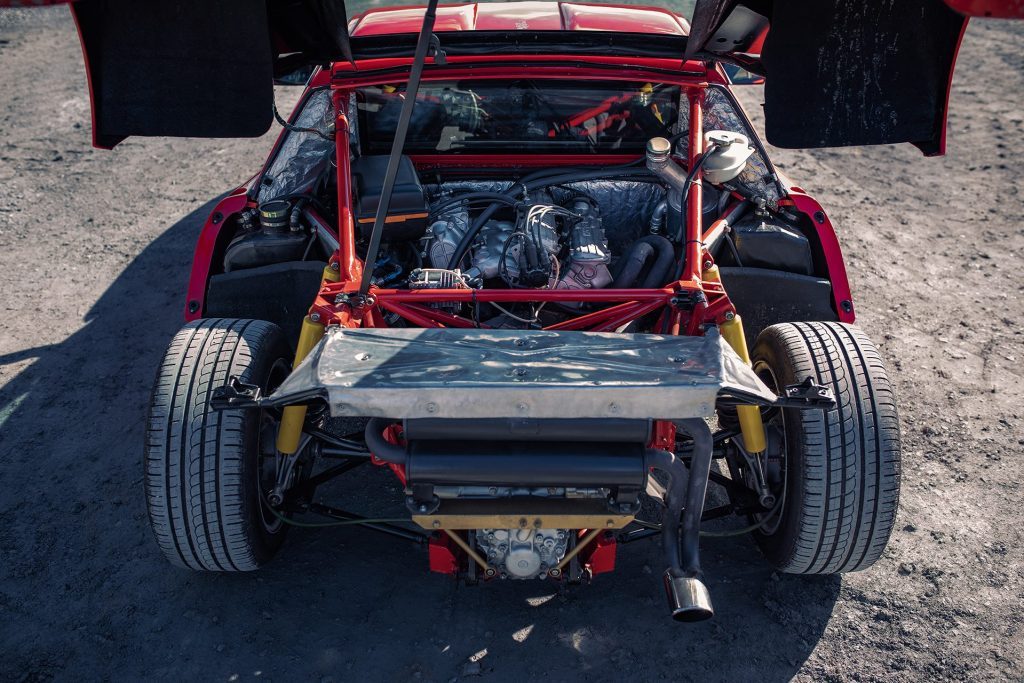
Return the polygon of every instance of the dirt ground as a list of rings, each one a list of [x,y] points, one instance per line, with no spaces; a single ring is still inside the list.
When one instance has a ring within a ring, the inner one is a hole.
[[[862,327],[880,344],[899,392],[905,451],[901,512],[890,548],[873,570],[851,576],[808,579],[774,574],[747,538],[705,540],[705,569],[718,613],[713,621],[691,626],[672,624],[663,611],[660,548],[653,542],[623,547],[617,572],[562,596],[540,582],[509,582],[469,589],[426,571],[426,557],[416,549],[359,529],[296,530],[278,561],[256,575],[202,576],[173,569],[161,558],[146,523],[141,464],[145,404],[158,360],[180,322],[193,242],[214,198],[258,169],[269,141],[132,140],[110,153],[90,149],[85,79],[77,39],[65,9],[0,12],[0,680],[452,680],[473,675],[495,680],[844,680],[1023,679],[1024,671],[1021,453],[1024,449],[1024,277],[1024,208],[1020,159],[1024,151],[1024,26],[973,21],[962,49],[954,86],[947,157],[926,160],[911,146],[775,153],[779,166],[822,200],[841,232]],[[368,470],[336,489],[351,510],[387,510],[371,492],[394,489],[386,473]],[[760,92],[751,88],[742,95],[756,117]]]

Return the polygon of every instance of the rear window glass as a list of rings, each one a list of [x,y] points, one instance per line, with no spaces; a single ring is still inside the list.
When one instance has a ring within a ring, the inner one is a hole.
[[[654,83],[595,82],[536,80],[509,81],[457,81],[421,83],[405,147],[405,153],[636,153],[642,151],[647,140],[656,136],[670,136],[678,130],[680,95],[679,86]],[[356,93],[362,153],[389,153],[405,92],[405,83],[361,88]]]

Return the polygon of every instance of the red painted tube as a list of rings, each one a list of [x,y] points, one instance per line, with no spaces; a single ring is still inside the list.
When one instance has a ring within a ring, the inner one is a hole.
[[[335,134],[337,169],[338,236],[340,245],[338,255],[340,277],[342,282],[348,282],[360,279],[362,275],[362,265],[355,253],[355,229],[351,206],[352,197],[349,140],[350,134],[347,113],[349,97],[347,91],[333,91],[333,101],[336,117],[336,130]]]
[[[658,301],[667,304],[676,293],[670,289],[613,289],[591,290],[530,290],[520,289],[498,290],[436,289],[434,290],[376,290],[372,292],[379,302],[400,303],[469,302],[546,302],[625,302]]]
[[[700,181],[703,174],[698,170],[690,186],[687,199],[686,231],[684,252],[685,266],[683,280],[700,282],[701,276],[702,203],[702,187]],[[689,168],[693,170],[703,151],[703,134],[702,117],[704,89],[692,89],[688,91],[690,105],[689,122]]]
[[[593,331],[604,331],[611,332],[624,325],[659,308],[663,305],[662,302],[648,302],[646,303],[638,304],[633,310],[624,312],[620,315],[610,320],[599,326],[593,328]]]

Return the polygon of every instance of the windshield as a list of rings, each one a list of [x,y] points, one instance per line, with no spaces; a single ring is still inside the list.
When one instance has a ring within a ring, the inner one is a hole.
[[[675,134],[679,118],[680,91],[679,86],[639,82],[588,82],[522,79],[514,81],[448,81],[425,83],[420,87],[405,147],[406,153],[619,153],[639,153],[650,138]],[[376,154],[389,153],[404,95],[405,84],[361,88],[355,92],[363,153]]]

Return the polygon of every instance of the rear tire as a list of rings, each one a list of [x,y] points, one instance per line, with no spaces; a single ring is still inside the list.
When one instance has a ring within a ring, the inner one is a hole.
[[[187,324],[173,339],[158,372],[149,407],[145,463],[145,486],[150,522],[160,548],[171,564],[196,570],[231,572],[255,570],[269,560],[282,545],[287,527],[271,513],[262,500],[261,477],[266,478],[265,459],[274,428],[259,410],[210,410],[209,403],[213,390],[226,385],[231,374],[266,390],[288,372],[289,347],[280,328],[262,320],[207,319]]]
[[[877,349],[858,328],[834,322],[805,322],[773,325],[760,332],[752,356],[753,369],[776,391],[809,377],[833,391],[837,405],[831,410],[783,410],[781,415],[785,437],[784,467],[785,497],[778,522],[753,535],[766,556],[780,571],[798,574],[829,574],[861,570],[871,566],[882,555],[894,524],[898,505],[900,478],[900,435],[894,395]]]

